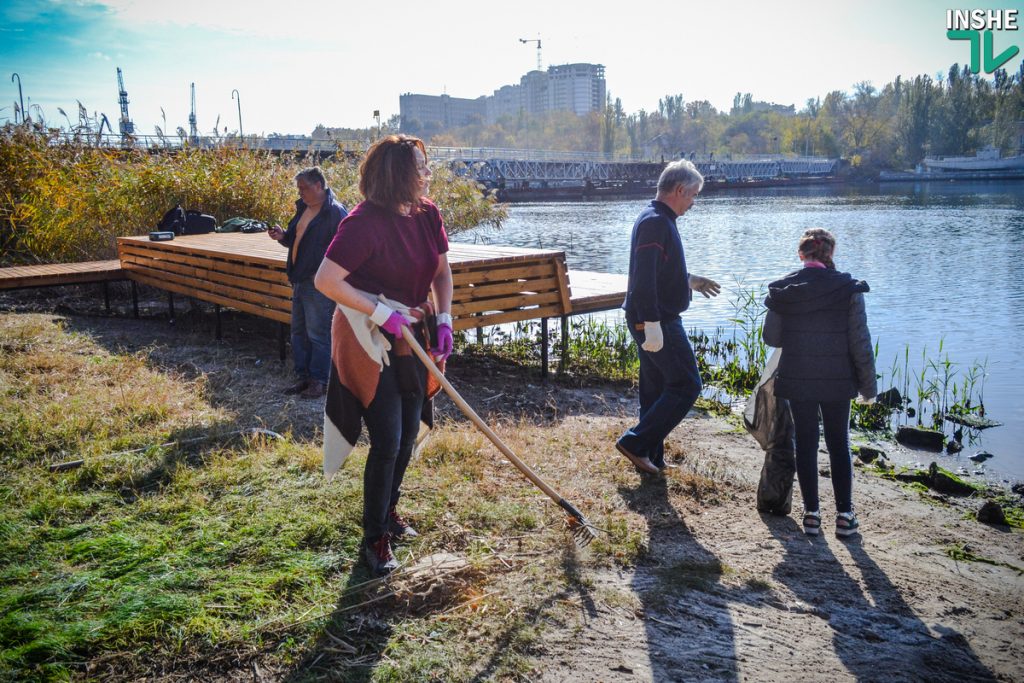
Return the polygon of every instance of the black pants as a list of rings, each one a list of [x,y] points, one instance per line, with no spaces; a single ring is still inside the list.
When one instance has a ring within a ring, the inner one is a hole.
[[[383,368],[375,398],[362,414],[369,436],[370,446],[364,472],[364,499],[363,524],[365,540],[374,542],[388,530],[388,511],[399,501],[401,485],[414,448],[421,422],[426,384],[426,369],[415,356],[398,357],[393,348],[389,354],[390,364]]]
[[[852,465],[849,447],[849,436],[850,400],[838,401],[789,401],[795,428],[797,471],[800,489],[806,511],[819,511],[817,455],[819,440],[819,411],[831,466],[831,475],[837,512],[852,512]]]
[[[679,317],[659,322],[663,332],[664,346],[660,351],[652,353],[641,348],[646,338],[644,333],[636,329],[637,322],[627,315],[627,323],[638,349],[640,363],[639,376],[639,423],[621,437],[623,445],[635,454],[648,457],[655,466],[664,468],[664,441],[671,432],[686,416],[702,391],[702,382],[694,353]]]

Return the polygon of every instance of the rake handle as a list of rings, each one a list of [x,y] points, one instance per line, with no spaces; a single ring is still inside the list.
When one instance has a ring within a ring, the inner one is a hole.
[[[438,380],[445,391],[461,410],[494,445],[511,462],[534,484],[553,500],[557,504],[562,505],[564,500],[559,494],[542,480],[531,468],[518,458],[512,450],[506,446],[469,404],[465,401],[440,370],[432,359],[415,338],[409,327],[402,325],[402,336],[431,374]]]

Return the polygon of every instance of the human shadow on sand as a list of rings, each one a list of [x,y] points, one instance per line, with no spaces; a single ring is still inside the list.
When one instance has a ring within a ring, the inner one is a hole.
[[[673,474],[644,476],[639,486],[633,488],[619,487],[619,492],[631,510],[647,518],[649,531],[648,559],[636,568],[632,581],[633,592],[642,602],[652,678],[656,681],[679,680],[738,680],[738,674],[733,627],[726,587],[720,581],[725,569],[719,558],[696,539],[682,515],[669,501],[669,489],[673,484]]]
[[[982,664],[964,637],[953,629],[933,627],[938,633],[931,632],[905,601],[900,590],[870,556],[859,534],[842,541],[830,536],[807,537],[793,518],[763,516],[766,526],[785,551],[785,555],[773,572],[773,577],[785,586],[831,629],[834,651],[845,668],[857,681],[994,681],[994,674]],[[836,553],[849,555],[860,575],[859,582],[836,557]]]

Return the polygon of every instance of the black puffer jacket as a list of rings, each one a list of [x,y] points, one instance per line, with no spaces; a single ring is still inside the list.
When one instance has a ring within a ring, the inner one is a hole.
[[[804,267],[771,284],[764,305],[769,309],[762,334],[767,345],[783,348],[774,391],[777,396],[797,401],[835,401],[852,399],[859,393],[866,398],[873,398],[877,392],[874,357],[862,293],[870,291],[867,283],[831,269]]]

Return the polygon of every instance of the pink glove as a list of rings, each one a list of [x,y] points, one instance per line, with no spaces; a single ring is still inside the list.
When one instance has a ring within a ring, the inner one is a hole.
[[[397,338],[402,337],[402,326],[409,326],[408,320],[400,313],[394,310],[388,318],[380,327]]]
[[[453,350],[453,334],[452,327],[447,324],[439,324],[437,327],[437,345],[432,351],[435,361],[439,363],[444,361],[449,357]]]

